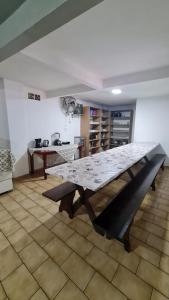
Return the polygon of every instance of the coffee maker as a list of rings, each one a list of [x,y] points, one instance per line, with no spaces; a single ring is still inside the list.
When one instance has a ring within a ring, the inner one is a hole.
[[[35,148],[41,148],[43,146],[41,145],[42,139],[41,138],[37,138],[36,140],[35,138]]]

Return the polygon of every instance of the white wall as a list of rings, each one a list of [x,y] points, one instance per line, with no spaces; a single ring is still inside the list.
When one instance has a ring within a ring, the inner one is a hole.
[[[151,141],[160,143],[165,152],[169,157],[169,95],[164,97],[157,97],[142,99],[138,99],[136,105],[135,125],[134,136],[134,142],[145,141]],[[167,159],[167,166],[169,162],[169,159]]]
[[[27,150],[31,143],[35,138],[39,138],[51,140],[51,135],[55,132],[60,132],[62,141],[66,141],[74,142],[74,136],[80,136],[80,118],[78,117],[72,118],[64,115],[60,103],[59,98],[46,99],[45,93],[44,92],[27,87],[19,83],[4,79],[4,84],[3,93],[5,104],[7,108],[8,120],[8,125],[6,117],[4,124],[4,130],[8,131],[8,127],[9,125],[8,141],[10,137],[11,149],[16,159],[14,174],[14,178],[29,173]],[[28,92],[37,93],[41,95],[41,101],[33,101],[27,99]],[[41,159],[36,159],[37,163],[35,167],[39,168],[42,164]],[[87,102],[79,101],[85,105],[91,105],[96,106],[95,104]],[[102,105],[96,105],[101,109]],[[0,123],[2,118],[0,114]],[[105,109],[109,107],[105,107]]]
[[[4,84],[4,80],[0,78],[0,148],[5,148],[10,146],[9,139],[8,121],[7,113],[6,102],[5,95]]]
[[[8,115],[10,140],[11,144],[11,149],[16,159],[15,169],[14,173],[14,177],[20,176],[28,173],[28,167],[27,150],[29,143],[36,138],[49,139],[51,142],[51,135],[55,132],[61,132],[61,140],[67,140],[73,142],[75,136],[80,136],[80,117],[73,118],[65,116],[60,106],[60,102],[58,98],[49,99],[45,99],[45,94],[41,91],[33,90],[32,88],[26,87],[19,83],[13,82],[5,79],[5,91]],[[41,94],[42,100],[40,101],[32,101],[27,99],[27,92],[35,92]]]

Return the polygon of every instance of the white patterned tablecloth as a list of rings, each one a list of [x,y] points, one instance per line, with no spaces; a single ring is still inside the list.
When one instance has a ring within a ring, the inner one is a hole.
[[[5,172],[12,171],[14,162],[15,162],[15,159],[10,149],[0,149],[0,172]]]
[[[74,154],[76,153],[78,146],[77,144],[69,144],[67,145],[57,146],[53,146],[38,148],[29,148],[29,151],[31,155],[35,152],[38,151],[54,151],[60,155],[63,159],[69,162],[70,161],[74,160]]]
[[[58,166],[46,169],[46,173],[54,176],[58,176],[66,180],[89,189],[93,191],[96,191],[103,187],[128,169],[140,160],[159,145],[156,143],[133,143],[115,148],[96,154],[68,163]]]

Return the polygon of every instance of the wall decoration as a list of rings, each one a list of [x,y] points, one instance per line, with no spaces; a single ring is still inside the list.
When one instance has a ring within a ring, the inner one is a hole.
[[[65,114],[73,117],[74,116],[79,116],[83,114],[83,105],[78,103],[77,104],[76,98],[75,98],[72,96],[65,96],[60,98],[62,103],[63,111],[64,109]]]
[[[39,101],[41,100],[41,96],[38,94],[36,94],[28,92],[28,99],[32,100]]]

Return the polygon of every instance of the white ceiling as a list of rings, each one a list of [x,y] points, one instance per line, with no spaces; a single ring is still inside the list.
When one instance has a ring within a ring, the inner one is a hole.
[[[111,92],[112,89],[106,89],[99,91],[95,91],[84,93],[78,94],[78,97],[82,100],[88,101],[92,101],[98,103],[103,103],[109,105],[131,104],[135,103],[137,98],[141,98],[154,97],[160,96],[169,95],[169,78],[164,78],[166,79],[162,79],[144,82],[133,84],[121,86],[117,86],[122,90],[122,94],[118,95],[113,95]]]
[[[77,80],[57,70],[46,64],[33,59],[21,53],[18,53],[0,64],[0,77],[4,77],[8,79],[13,79],[17,81],[21,82],[27,85],[44,90],[47,90],[71,86],[77,83]]]
[[[169,0],[106,0],[105,1],[38,41],[26,48],[21,52],[0,64],[0,76],[10,79],[20,81],[28,85],[48,91],[55,91],[52,95],[60,96],[59,92],[62,88],[62,93],[69,94],[69,86],[72,93],[72,86],[78,86],[78,94],[80,98],[108,104],[124,103],[134,101],[138,97],[158,96],[159,95],[169,94],[168,81],[169,74],[162,71],[156,79],[146,75],[149,70],[169,66],[169,20],[168,16],[169,8]],[[108,90],[117,85],[117,79],[123,78],[121,85],[123,85],[123,94],[117,98],[112,95]],[[142,71],[145,75],[145,78],[137,79],[133,75],[131,84],[127,85],[127,76],[138,73]],[[83,93],[85,84],[93,92]],[[108,86],[105,82],[109,82]]]
[[[169,19],[168,15],[169,9],[169,0],[106,0],[105,1],[60,28],[26,49],[25,53],[29,54],[31,50],[39,52],[39,48],[42,51],[49,49],[57,54],[57,51],[64,53],[64,57],[69,57],[86,68],[93,71],[101,78],[105,78],[138,71],[151,68],[155,68],[169,63]]]

